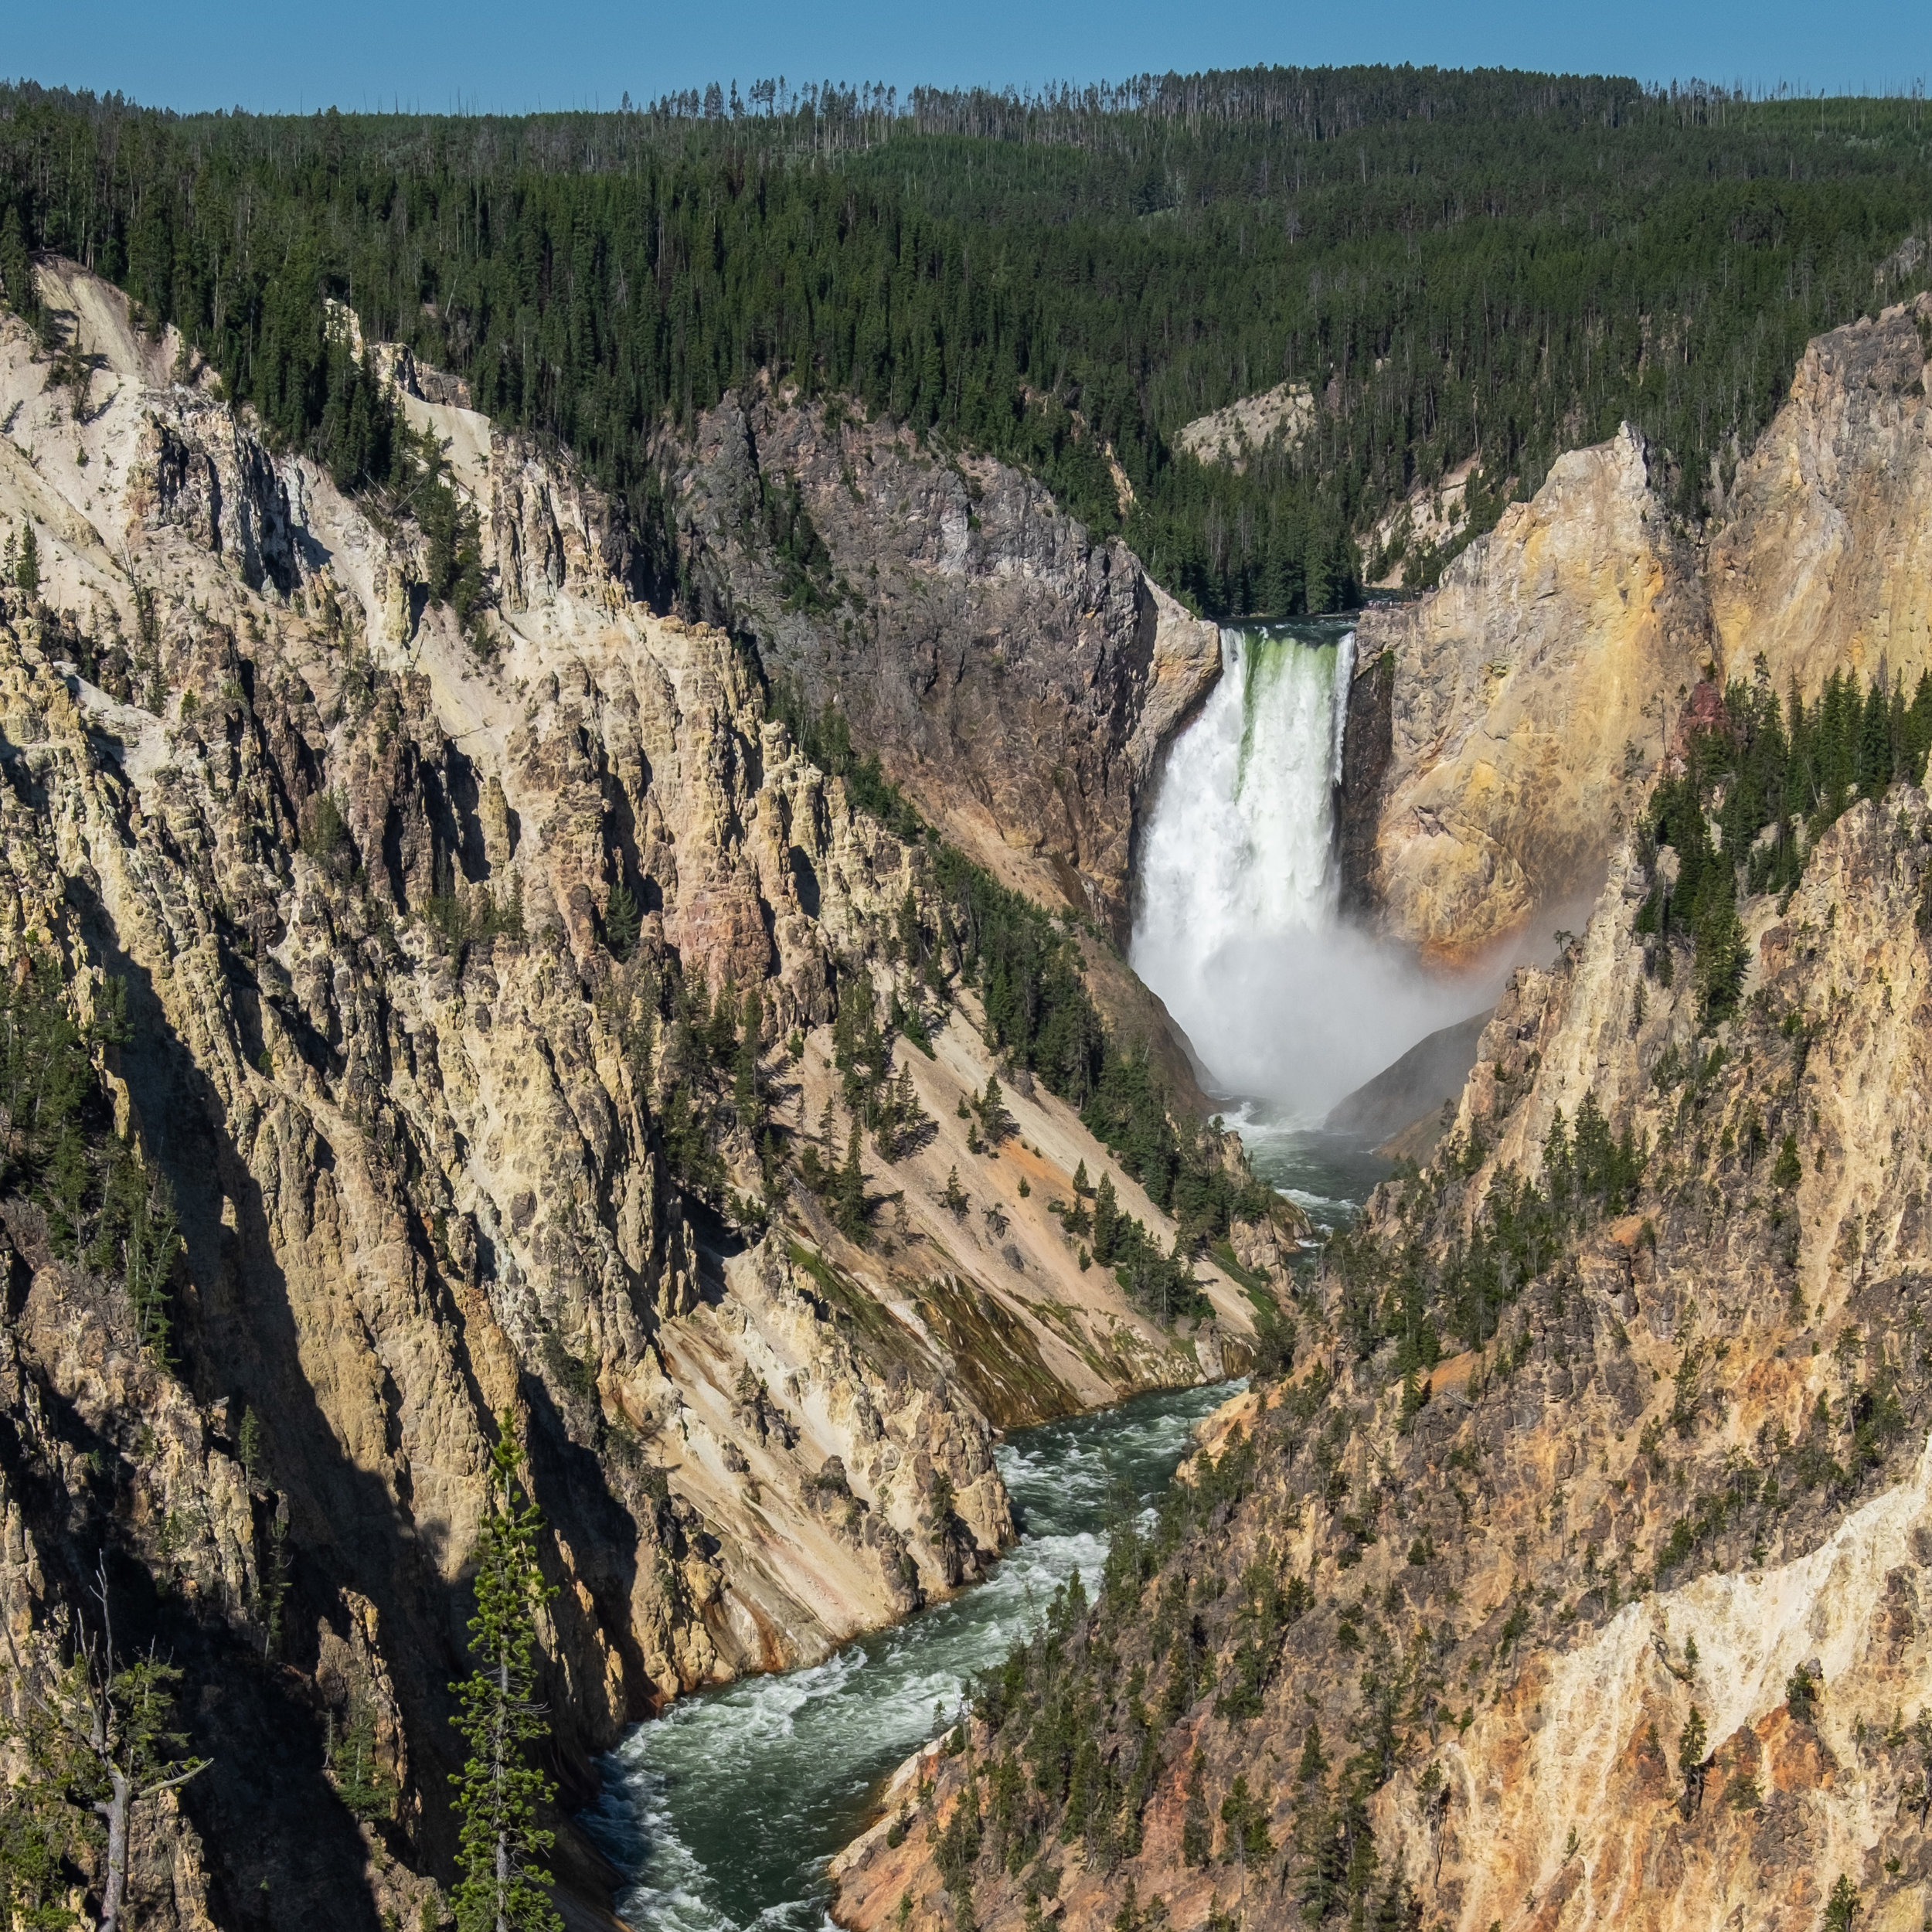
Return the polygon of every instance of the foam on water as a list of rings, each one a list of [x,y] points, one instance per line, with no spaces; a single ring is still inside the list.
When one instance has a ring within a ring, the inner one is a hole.
[[[607,1761],[604,1797],[583,1821],[634,1881],[619,1906],[635,1925],[657,1932],[812,1932],[825,1925],[823,1862],[865,1824],[876,1783],[957,1709],[971,1677],[1002,1660],[1076,1568],[1090,1581],[1104,1565],[1109,1502],[1119,1482],[1151,1505],[1191,1444],[1191,1427],[1238,1384],[1145,1396],[1115,1410],[1018,1433],[995,1451],[1022,1529],[1022,1539],[985,1583],[903,1625],[850,1645],[818,1666],[740,1682],[676,1704],[663,1719],[637,1727]]]

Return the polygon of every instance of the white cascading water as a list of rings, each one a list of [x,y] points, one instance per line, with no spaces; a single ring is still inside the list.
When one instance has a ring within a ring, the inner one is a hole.
[[[1230,629],[1223,631],[1223,672],[1199,715],[1172,747],[1144,844],[1133,959],[1137,971],[1165,997],[1212,1064],[1234,1018],[1219,1010],[1216,968],[1254,934],[1331,923],[1336,894],[1332,804],[1341,749],[1336,703],[1338,647],[1310,648],[1292,639]]]
[[[1444,985],[1339,919],[1334,808],[1340,777],[1355,633],[1315,642],[1275,628],[1223,631],[1224,673],[1202,711],[1172,746],[1142,844],[1131,962],[1189,1036],[1218,1092],[1274,1102],[1311,1122],[1427,1033],[1469,1010],[1469,988]]]

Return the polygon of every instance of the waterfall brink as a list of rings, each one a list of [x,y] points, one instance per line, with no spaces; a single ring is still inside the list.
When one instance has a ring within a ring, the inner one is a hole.
[[[1143,842],[1131,963],[1185,1029],[1220,1092],[1280,1103],[1311,1121],[1427,1032],[1471,1010],[1471,988],[1431,980],[1403,954],[1340,921],[1335,827],[1355,634],[1332,621],[1223,631],[1223,675],[1199,714],[1171,747]]]

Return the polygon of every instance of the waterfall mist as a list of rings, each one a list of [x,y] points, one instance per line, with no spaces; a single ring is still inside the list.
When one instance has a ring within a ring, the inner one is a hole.
[[[1172,746],[1144,838],[1131,962],[1189,1036],[1217,1092],[1273,1101],[1309,1123],[1431,1031],[1467,1016],[1495,998],[1499,975],[1447,977],[1426,971],[1407,954],[1341,920],[1333,821],[1355,633],[1337,620],[1223,631],[1224,674],[1199,714]]]

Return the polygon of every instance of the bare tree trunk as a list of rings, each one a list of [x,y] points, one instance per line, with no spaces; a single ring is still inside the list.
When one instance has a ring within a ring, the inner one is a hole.
[[[97,1932],[118,1932],[125,1901],[129,1855],[130,1821],[134,1792],[130,1781],[121,1770],[110,1767],[111,1797],[97,1802],[94,1808],[106,1821],[107,1833],[107,1872],[101,1917]]]

